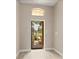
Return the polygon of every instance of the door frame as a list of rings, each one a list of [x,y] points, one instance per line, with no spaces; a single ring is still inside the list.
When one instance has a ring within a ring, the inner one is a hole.
[[[31,20],[31,49],[45,49],[45,20]],[[32,21],[43,21],[43,27],[44,25],[43,32],[43,47],[41,48],[32,48]]]

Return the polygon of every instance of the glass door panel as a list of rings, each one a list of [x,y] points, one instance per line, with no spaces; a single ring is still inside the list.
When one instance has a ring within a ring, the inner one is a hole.
[[[44,21],[31,21],[31,48],[34,49],[42,49],[44,45]]]

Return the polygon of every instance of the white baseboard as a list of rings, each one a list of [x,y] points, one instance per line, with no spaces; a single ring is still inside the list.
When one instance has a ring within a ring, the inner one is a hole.
[[[23,50],[19,50],[16,54],[16,59],[18,57],[21,52],[30,52],[32,50],[30,49],[21,49]]]
[[[63,56],[63,54],[56,49],[54,48],[45,48],[45,50],[50,51],[54,51],[60,55],[61,56]]]
[[[54,51],[60,55],[63,56],[63,54],[57,50],[58,49],[53,48]]]
[[[22,49],[24,50],[19,50],[20,54],[22,52],[30,52],[32,50],[30,49]]]
[[[44,49],[49,51],[52,50],[53,52],[53,48],[46,48]]]

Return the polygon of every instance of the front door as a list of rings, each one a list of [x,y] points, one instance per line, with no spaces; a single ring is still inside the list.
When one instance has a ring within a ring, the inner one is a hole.
[[[44,45],[44,21],[31,21],[31,48],[34,49],[42,49]]]

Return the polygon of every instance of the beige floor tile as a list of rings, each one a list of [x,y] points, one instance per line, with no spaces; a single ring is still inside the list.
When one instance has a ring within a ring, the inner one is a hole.
[[[62,57],[54,52],[52,51],[39,50],[31,50],[31,52],[25,53],[21,53],[18,58],[19,59],[62,59]]]

